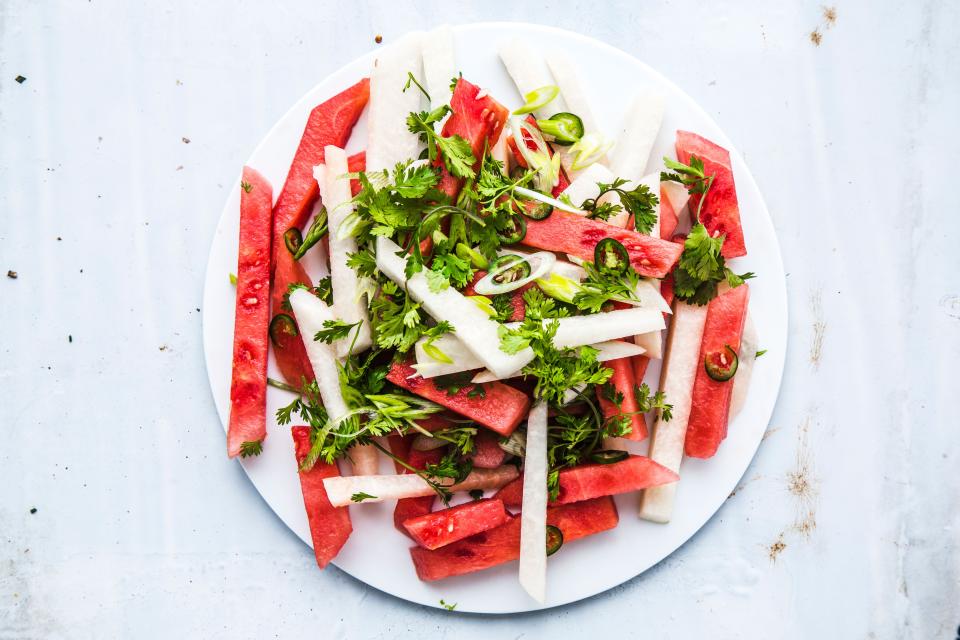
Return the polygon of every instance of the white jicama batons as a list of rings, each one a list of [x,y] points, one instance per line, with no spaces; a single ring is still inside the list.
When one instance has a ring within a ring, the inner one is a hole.
[[[356,494],[368,494],[361,504],[399,499],[434,495],[434,489],[418,474],[398,475],[335,476],[324,479],[324,486],[332,506],[336,507],[354,504],[351,497]],[[452,492],[497,489],[518,477],[519,473],[515,465],[503,465],[494,469],[476,468],[459,484],[445,484],[450,479],[439,479],[443,485]]]
[[[498,53],[507,71],[522,97],[535,90],[547,86],[554,85],[554,80],[542,56],[529,44],[518,38],[514,38],[499,44]],[[558,113],[568,111],[561,95],[557,97],[534,112],[537,117],[543,119],[548,118]]]
[[[454,47],[452,30],[449,25],[442,25],[423,35],[422,42],[423,74],[425,82],[425,87],[430,96],[430,109],[437,109],[448,103],[450,98],[450,80],[456,75]]]
[[[315,333],[324,329],[323,322],[336,319],[329,307],[313,293],[303,288],[298,288],[289,294],[289,301],[299,328],[307,354],[315,375],[324,406],[330,420],[336,421],[348,413],[348,409],[341,392],[336,354],[333,346],[313,339]]]
[[[614,174],[628,179],[645,175],[651,152],[661,126],[665,109],[665,98],[660,92],[647,88],[639,93],[629,107],[624,118],[624,126],[614,150],[611,155],[610,168]]]
[[[685,438],[691,410],[692,392],[697,370],[701,365],[700,350],[707,313],[707,306],[690,305],[679,301],[674,305],[674,317],[669,331],[666,357],[661,374],[660,388],[673,406],[671,419],[666,421],[658,417],[653,428],[649,449],[649,458],[678,473],[683,455]],[[640,502],[640,518],[662,523],[669,522],[672,512],[677,482],[645,489]]]
[[[546,402],[539,400],[534,404],[529,413],[527,424],[524,465],[519,568],[519,581],[530,596],[542,604],[545,600],[546,590],[546,546],[547,474],[548,470],[547,449],[547,425],[548,411]]]
[[[395,43],[384,49],[375,61],[370,77],[370,94],[367,125],[368,139],[366,154],[366,171],[371,172],[393,169],[396,164],[419,156],[421,144],[417,135],[408,131],[406,120],[409,113],[421,111],[423,99],[422,93],[416,87],[403,91],[410,72],[422,83],[422,32],[415,32],[406,35]]]
[[[498,330],[500,326],[472,301],[450,286],[438,292],[431,291],[426,276],[421,272],[408,279],[405,275],[406,259],[396,254],[403,252],[401,248],[390,239],[380,236],[377,240],[376,257],[377,265],[381,272],[400,286],[405,287],[409,295],[422,304],[425,311],[438,321],[448,320],[457,334],[470,337],[464,344],[487,368],[504,377],[518,371],[525,365],[523,353],[510,355],[500,349]]]
[[[648,357],[656,359],[662,358],[662,334],[660,330],[655,332],[639,333],[634,337],[634,342],[638,345],[644,348]],[[648,235],[657,238],[660,236],[660,206],[659,202],[660,192],[660,180],[659,173],[651,173],[640,179],[637,183],[647,186],[651,193],[657,196],[658,202],[653,209],[657,219]],[[658,290],[655,294],[662,299]]]
[[[353,211],[347,156],[343,149],[329,145],[325,149],[326,170],[322,172],[325,180],[324,197],[327,209],[330,268],[334,315],[339,319],[350,324],[360,324],[344,338],[336,342],[337,357],[343,360],[353,347],[353,353],[359,353],[371,347],[372,338],[366,298],[359,276],[347,263],[350,254],[358,253],[357,240],[342,227]]]
[[[601,130],[593,115],[587,92],[583,88],[576,70],[576,64],[564,52],[555,49],[547,52],[546,61],[548,67],[560,90],[561,95],[569,111],[575,114],[581,119],[585,132],[600,132]]]
[[[322,400],[330,420],[336,422],[348,413],[348,408],[342,396],[335,346],[311,339],[316,333],[324,329],[323,322],[336,319],[333,312],[323,301],[306,289],[298,288],[290,294],[289,298],[310,363],[314,371]],[[369,475],[377,473],[379,465],[377,450],[371,445],[359,445],[350,449],[349,454],[354,475]]]

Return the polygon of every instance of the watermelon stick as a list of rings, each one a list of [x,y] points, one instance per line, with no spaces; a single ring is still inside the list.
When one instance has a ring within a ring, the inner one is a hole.
[[[435,489],[420,474],[410,474],[404,475],[377,475],[332,477],[324,479],[324,485],[332,506],[343,506],[358,502],[365,504],[390,500],[434,495]],[[495,469],[474,469],[462,482],[454,484],[451,478],[433,478],[432,481],[450,492],[496,489],[517,478],[519,474],[514,465],[504,465]],[[364,493],[366,497],[359,499]]]
[[[546,590],[546,545],[547,474],[548,470],[547,455],[547,403],[539,399],[530,412],[527,423],[524,469],[519,572],[519,580],[521,585],[533,599],[541,603],[545,602]]]
[[[262,443],[266,435],[266,390],[270,302],[269,297],[272,206],[272,186],[262,175],[248,167],[243,167],[241,183],[240,222],[231,391],[231,407],[227,438],[228,456],[234,457],[242,452],[245,447],[257,447],[252,443]]]
[[[667,337],[667,350],[661,374],[660,388],[673,406],[671,419],[667,421],[660,416],[656,420],[651,437],[649,451],[650,458],[675,472],[679,471],[691,408],[693,386],[698,370],[702,365],[700,358],[700,349],[707,313],[707,307],[690,305],[677,300],[674,307],[674,317]],[[640,505],[640,518],[663,523],[669,522],[672,513],[676,487],[676,482],[644,490]]]
[[[476,534],[500,526],[512,518],[505,510],[502,501],[494,499],[482,499],[477,501],[466,503],[406,520],[403,525],[410,536],[417,544],[426,549],[436,549]]]

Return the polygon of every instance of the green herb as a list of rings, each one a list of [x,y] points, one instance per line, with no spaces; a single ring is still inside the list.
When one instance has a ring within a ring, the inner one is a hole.
[[[381,348],[394,349],[402,353],[409,351],[427,328],[423,323],[419,310],[420,306],[392,281],[386,281],[381,284],[379,292],[370,303],[371,320],[375,343]]]
[[[360,277],[372,277],[377,271],[376,259],[374,254],[372,248],[368,247],[355,253],[348,253],[347,266],[355,270]]]
[[[410,85],[415,85],[421,92],[425,96],[428,101],[431,101],[431,97],[424,87],[418,82],[413,73],[408,71],[408,79],[406,83],[403,88],[403,92],[405,92],[412,86]]]
[[[641,278],[629,264],[624,273],[619,275],[606,272],[599,269],[592,263],[583,263],[587,275],[584,281],[580,284],[580,290],[574,295],[573,304],[582,310],[592,313],[597,313],[601,311],[603,306],[610,301],[615,301],[627,303],[639,303],[640,299],[635,292]]]
[[[484,496],[484,491],[481,489],[472,489],[468,493],[472,500],[476,501],[482,499]]]
[[[755,358],[758,358],[767,353],[767,349],[763,349],[763,350],[756,351]]]
[[[313,340],[331,344],[335,341],[346,338],[354,327],[358,327],[361,323],[360,322],[350,323],[340,320],[327,320],[323,322],[323,329],[315,333]]]
[[[453,603],[451,604],[447,603],[442,599],[439,600],[441,606],[442,606],[449,611],[454,611],[458,603]]]
[[[238,281],[237,275],[233,273],[229,273],[229,278],[231,285],[236,286]]]
[[[428,112],[410,113],[407,119],[408,130],[412,133],[419,134],[419,139],[427,145],[428,157],[431,162],[435,162],[439,154],[449,172],[453,175],[460,178],[473,178],[475,174],[473,167],[476,161],[469,143],[462,137],[458,135],[447,137],[440,136],[435,130],[434,125],[445,117],[451,110],[448,104]]]
[[[606,419],[591,397],[592,393],[582,392],[578,397],[580,403],[585,405],[586,411],[578,414],[569,413],[564,409],[559,409],[548,429],[548,488],[551,499],[556,499],[559,489],[559,471],[564,468],[576,466],[589,459],[590,455],[603,446],[603,439],[607,437],[621,437],[630,432],[630,418],[626,416]]]
[[[326,207],[322,207],[315,217],[306,235],[297,249],[293,256],[294,260],[300,260],[305,254],[310,249],[326,235],[328,231],[328,219]]]
[[[376,499],[377,497],[373,495],[368,494],[364,492],[356,492],[351,497],[351,501],[357,503],[363,502],[364,500],[371,499]]]
[[[262,440],[257,440],[255,441],[245,441],[241,443],[240,454],[242,458],[245,458],[253,456],[259,456],[263,450],[263,445]]]
[[[598,350],[588,346],[560,349],[554,347],[553,342],[559,324],[555,321],[547,322],[532,317],[526,319],[520,327],[512,330],[502,326],[500,330],[500,346],[505,353],[514,354],[527,347],[532,348],[535,358],[521,370],[524,375],[536,378],[535,396],[543,399],[555,407],[563,406],[566,390],[584,385],[593,385],[605,383],[614,372],[597,361]]]
[[[611,183],[597,183],[600,192],[596,198],[587,199],[582,203],[581,208],[588,212],[588,217],[606,220],[613,215],[625,209],[634,216],[634,224],[637,232],[649,235],[657,221],[655,208],[659,202],[658,196],[651,191],[647,185],[639,184],[631,190],[621,188],[629,182],[622,178],[617,178]],[[598,202],[606,193],[618,193],[620,204]]]
[[[422,332],[422,335],[427,338],[423,345],[423,349],[425,353],[435,360],[449,364],[453,364],[453,360],[451,359],[438,348],[434,346],[434,342],[441,336],[447,333],[453,332],[453,326],[447,321],[441,321],[440,323]]]
[[[475,384],[471,381],[475,372],[467,371],[437,376],[432,379],[435,386],[439,389],[446,391],[447,395],[453,397],[463,390],[467,390],[468,397],[478,397],[482,398],[486,396],[486,392],[483,384]]]
[[[316,296],[320,298],[325,303],[328,305],[333,305],[332,280],[330,276],[325,276],[319,280],[313,290]]]
[[[278,389],[295,393],[299,394],[300,390],[295,387],[284,382],[273,378],[267,377],[267,385]]]
[[[693,226],[684,243],[684,249],[674,273],[674,290],[677,298],[700,306],[704,305],[717,296],[719,283],[726,280],[730,286],[735,287],[754,276],[753,272],[737,275],[725,266],[725,260],[721,254],[724,236],[711,237],[703,224],[698,222]]]
[[[244,181],[241,182],[241,187],[243,191],[249,194],[252,191],[253,187],[251,183]]]
[[[673,172],[661,172],[661,181],[673,181],[685,185],[689,194],[700,196],[694,216],[694,221],[699,222],[701,209],[707,193],[714,182],[714,175],[706,176],[703,161],[695,155],[691,155],[689,165],[678,162],[666,157],[663,158],[666,167]]]
[[[634,386],[633,391],[637,404],[639,413],[645,413],[654,410],[658,411],[661,418],[665,421],[670,421],[672,417],[672,413],[673,405],[666,403],[666,398],[664,393],[659,390],[651,395],[651,390],[646,383],[642,383],[638,386]]]

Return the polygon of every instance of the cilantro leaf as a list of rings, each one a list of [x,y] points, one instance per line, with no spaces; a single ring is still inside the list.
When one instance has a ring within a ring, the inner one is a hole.
[[[443,105],[429,112],[411,112],[407,118],[408,130],[412,133],[418,134],[420,140],[426,144],[429,160],[434,163],[439,155],[448,171],[453,175],[460,178],[471,178],[475,176],[473,168],[476,161],[470,145],[465,139],[458,135],[443,137],[436,132],[434,125],[451,111],[449,105]]]
[[[605,220],[624,209],[634,216],[635,229],[640,233],[649,234],[658,220],[655,209],[660,199],[644,184],[637,184],[632,190],[627,190],[622,187],[629,181],[618,177],[611,183],[598,183],[599,193],[596,198],[587,199],[582,203],[581,208],[588,212],[588,217]],[[599,200],[608,193],[617,193],[621,204],[616,204],[608,202],[600,204]]]
[[[753,272],[737,275],[725,266],[725,260],[721,253],[724,240],[724,236],[711,237],[703,224],[698,222],[693,226],[684,243],[684,249],[677,266],[674,270],[674,290],[677,298],[699,306],[705,305],[717,296],[719,283],[725,281],[732,287],[740,286],[746,280],[754,277]]]
[[[262,440],[258,440],[254,441],[245,441],[241,443],[240,455],[243,458],[254,456],[258,456],[262,453],[263,447]]]
[[[323,322],[323,329],[315,333],[314,340],[330,344],[333,342],[347,337],[353,328],[359,326],[360,322],[354,323],[350,323],[340,320],[327,320]]]
[[[356,492],[351,497],[351,501],[356,503],[360,503],[367,499],[375,499],[378,497],[364,492]]]

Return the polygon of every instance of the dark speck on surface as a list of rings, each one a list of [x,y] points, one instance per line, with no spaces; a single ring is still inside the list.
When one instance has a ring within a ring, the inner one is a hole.
[[[36,507],[32,507],[30,510],[31,515],[32,514],[36,514],[38,510],[37,509]]]
[[[12,279],[16,279],[18,278],[18,274],[17,272],[12,270],[8,270],[7,275],[8,278]]]
[[[188,144],[190,143],[190,139],[186,137],[182,137],[182,142],[186,144]]]
[[[378,44],[382,43],[383,39],[382,35],[378,34],[377,34],[374,39],[377,44]]]
[[[19,84],[23,84],[26,80],[27,78],[21,75],[17,75],[15,79],[15,81]]]
[[[68,335],[68,342],[70,343],[74,342],[73,341],[72,335]]]

